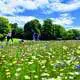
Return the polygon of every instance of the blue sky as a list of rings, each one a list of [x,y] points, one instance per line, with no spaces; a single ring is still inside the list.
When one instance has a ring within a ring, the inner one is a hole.
[[[13,23],[17,22],[19,26],[23,27],[25,23],[33,19],[39,19],[39,20],[41,23],[42,24],[44,19],[50,18],[51,19],[52,19],[54,24],[59,24],[63,26],[68,29],[73,28],[80,29],[80,0],[0,0],[0,16],[3,16],[9,19],[9,21]]]

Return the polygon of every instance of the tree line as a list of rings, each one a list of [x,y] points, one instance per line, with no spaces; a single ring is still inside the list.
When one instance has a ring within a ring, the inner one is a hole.
[[[79,39],[80,39],[80,30],[76,29],[71,29],[67,30],[64,28],[65,27],[58,24],[54,24],[54,21],[50,19],[47,19],[43,21],[43,24],[40,23],[39,20],[35,19],[28,22],[24,24],[23,28],[19,27],[17,23],[10,23],[7,18],[3,17],[0,17],[0,40],[3,40],[8,32],[11,30],[14,32],[14,36],[12,37],[22,39],[32,40],[33,38],[32,39],[33,33],[38,33],[36,34],[40,35],[40,40],[57,40],[61,39],[62,40],[63,39],[64,40]]]

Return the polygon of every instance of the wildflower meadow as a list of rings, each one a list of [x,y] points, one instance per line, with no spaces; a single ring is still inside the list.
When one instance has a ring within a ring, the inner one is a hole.
[[[13,43],[14,44],[10,43],[7,45],[3,43],[0,43],[1,47],[0,48],[0,80],[80,80],[80,41],[72,40],[74,41],[26,41],[22,43],[21,43],[18,41],[17,41]]]

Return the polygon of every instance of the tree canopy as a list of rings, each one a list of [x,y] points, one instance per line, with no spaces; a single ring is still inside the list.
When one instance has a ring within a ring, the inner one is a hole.
[[[40,35],[40,39],[43,40],[50,40],[59,39],[59,38],[67,40],[76,39],[80,39],[80,30],[75,29],[71,29],[67,30],[64,28],[65,27],[58,24],[54,24],[54,21],[50,19],[43,20],[43,24],[40,23],[39,20],[35,19],[32,20],[26,23],[25,23],[23,28],[20,28],[17,23],[10,23],[7,18],[3,17],[0,17],[0,40],[2,38],[3,39],[7,33],[8,33],[11,29],[13,33],[15,38],[23,38],[24,37],[26,39],[30,39],[31,41],[33,33],[36,33]]]

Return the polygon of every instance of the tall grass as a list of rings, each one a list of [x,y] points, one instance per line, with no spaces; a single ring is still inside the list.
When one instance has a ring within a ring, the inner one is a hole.
[[[80,43],[79,43],[80,41],[25,41],[24,43],[20,43],[19,41],[15,39],[13,44],[3,45],[3,43],[0,43],[0,45],[2,45],[5,47],[1,48],[0,49],[0,80],[79,80],[80,78],[80,66],[79,68],[80,64]]]

